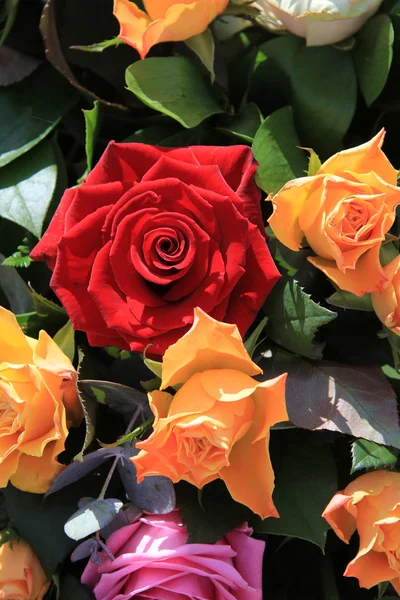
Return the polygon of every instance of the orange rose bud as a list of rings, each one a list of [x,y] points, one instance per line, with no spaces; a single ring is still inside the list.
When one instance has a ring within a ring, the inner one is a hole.
[[[200,309],[196,308],[193,326],[180,340],[168,348],[164,357],[161,389],[182,383],[175,396],[162,390],[149,393],[150,406],[155,416],[153,433],[144,441],[137,443],[140,453],[131,459],[136,466],[138,482],[151,475],[165,475],[175,482],[185,480],[199,488],[216,479],[224,481],[232,497],[262,517],[279,516],[273,503],[274,475],[269,454],[269,433],[272,425],[288,419],[285,402],[285,375],[259,383],[250,376],[263,373],[247,354],[236,326],[218,322]]]
[[[385,133],[383,129],[371,140],[360,146],[336,154],[322,164],[315,176],[301,178],[288,182],[272,199],[275,211],[268,221],[276,237],[291,250],[298,250],[304,236],[317,257],[309,257],[309,261],[323,272],[340,288],[359,296],[382,289],[386,277],[380,263],[379,256],[380,247],[395,218],[395,208],[400,202],[400,190],[397,186],[397,173],[381,149]]]
[[[9,481],[16,487],[24,491],[35,493],[43,493],[48,490],[53,480],[64,467],[56,461],[57,457],[63,450],[69,427],[73,424],[79,424],[82,418],[82,411],[76,389],[76,372],[70,361],[45,331],[41,331],[38,340],[25,336],[12,313],[0,306],[0,487],[6,487]]]
[[[9,542],[3,544],[0,548],[0,600],[42,600],[50,586],[50,582],[47,578],[39,561],[29,545],[23,539],[15,540],[10,544]]]
[[[182,41],[203,32],[214,19],[225,10],[230,0],[196,0],[190,1],[180,0],[144,0],[145,13],[129,0],[114,0],[114,15],[120,23],[120,32],[118,37],[127,44],[135,48],[143,60],[153,45],[161,42],[174,41]]]
[[[372,305],[378,317],[386,327],[392,330],[396,335],[400,335],[400,255],[383,268],[383,270],[386,280],[382,290],[371,294]]]
[[[357,530],[360,538],[360,547],[357,556],[350,562],[343,575],[358,578],[361,587],[370,588],[384,581],[390,581],[396,591],[400,594],[400,515],[399,510],[400,488],[400,473],[391,472],[382,470],[364,474],[356,479],[346,487],[344,491],[338,492],[327,506],[322,515],[341,539],[348,544],[351,535]]]

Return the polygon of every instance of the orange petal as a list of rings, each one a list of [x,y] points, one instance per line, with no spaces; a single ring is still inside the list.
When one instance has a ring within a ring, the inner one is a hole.
[[[400,335],[400,310],[399,299],[400,291],[398,283],[400,264],[400,255],[382,269],[388,281],[384,284],[382,291],[371,293],[372,304],[378,318],[391,330],[398,335]]]
[[[369,553],[359,555],[349,563],[344,574],[346,576],[356,577],[359,581],[360,586],[368,589],[381,582],[389,581],[398,577],[398,572],[392,569],[389,565],[387,557],[385,553],[372,551],[367,552]]]
[[[33,353],[33,363],[40,369],[41,373],[45,380],[46,384],[57,401],[62,401],[67,411],[68,419],[72,420],[74,424],[79,425],[83,417],[82,408],[78,396],[76,386],[76,371],[68,357],[62,351],[50,336],[44,330],[40,331],[38,342]]]
[[[154,415],[156,420],[167,417],[173,398],[174,398],[171,394],[157,390],[152,391],[154,392],[148,393],[148,397],[151,409]]]
[[[249,433],[235,444],[229,456],[230,466],[222,468],[219,474],[225,483],[232,498],[238,502],[247,506],[255,513],[259,515],[262,519],[279,516],[272,499],[272,494],[274,487],[274,474],[269,454],[269,435],[253,443]]]
[[[352,293],[359,296],[382,289],[387,280],[380,263],[379,256],[380,244],[377,244],[362,255],[356,264],[355,270],[348,268],[343,272],[339,270],[334,261],[329,261],[323,258],[317,257],[308,257],[308,259],[313,265],[319,269],[341,289]]]
[[[122,41],[136,49],[139,53],[142,59],[144,58],[150,48],[149,46],[145,51],[142,43],[145,32],[151,21],[147,14],[138,8],[134,3],[127,0],[114,0],[114,7],[113,14],[118,19],[120,26],[120,32],[118,36]]]
[[[334,155],[322,164],[317,174],[329,174],[327,173],[339,174],[347,171],[357,173],[368,173],[372,171],[384,180],[392,185],[396,186],[398,172],[391,164],[381,149],[385,135],[385,130],[383,128],[377,135],[369,141],[359,146],[338,153]]]
[[[15,451],[8,455],[5,459],[0,462],[0,488],[6,487],[10,479],[18,469],[18,464],[21,456],[20,452],[16,449]]]
[[[227,368],[241,371],[249,375],[255,375],[263,372],[251,359],[246,350],[236,325],[232,325],[220,322],[209,316],[199,308],[194,309],[194,321],[190,330],[174,344],[169,347],[165,353],[163,360],[162,382],[161,389],[183,383],[196,372],[211,369],[222,369]]]
[[[22,331],[13,313],[0,306],[0,362],[7,362],[17,364],[32,363],[32,351],[26,337]]]
[[[56,461],[56,457],[64,450],[64,440],[59,440],[54,442],[50,442],[45,448],[42,456],[37,457],[21,454],[17,470],[10,478],[11,483],[20,490],[32,493],[45,493],[50,487],[55,478],[65,467]]]
[[[177,462],[176,458],[177,454],[177,443],[176,438],[169,429],[161,432],[154,431],[149,438],[135,445],[141,450],[138,455],[130,459],[135,466],[137,471],[137,480],[139,484],[145,476],[159,475],[163,475],[169,478],[175,483],[182,479],[182,475],[186,471],[186,467]]]
[[[356,521],[353,515],[349,514],[347,507],[353,496],[346,495],[341,492],[337,492],[323,512],[322,516],[329,524],[339,538],[344,542],[349,543],[349,541],[356,529]]]
[[[295,251],[299,249],[304,233],[299,224],[299,217],[306,208],[307,201],[311,194],[321,185],[324,178],[323,176],[315,176],[311,177],[304,177],[289,181],[277,194],[268,198],[273,202],[274,209],[273,215],[267,220],[279,241],[289,248]]]
[[[254,437],[254,441],[257,441],[264,437],[268,434],[270,428],[277,423],[289,420],[286,407],[285,392],[287,374],[285,373],[275,378],[258,384],[252,396],[255,407],[255,413],[253,419],[254,423],[254,427],[251,433]]]
[[[203,32],[208,26],[224,9],[228,5],[228,0],[215,2],[210,0],[195,0],[197,1],[187,3],[179,2],[173,2],[166,12],[163,18],[159,17],[151,23],[144,33],[143,38],[143,51],[145,55],[152,46],[160,42],[173,41],[182,41],[199,34]],[[159,8],[154,9],[159,0],[153,0],[145,4],[149,7],[149,14],[161,15],[168,3],[164,0]]]

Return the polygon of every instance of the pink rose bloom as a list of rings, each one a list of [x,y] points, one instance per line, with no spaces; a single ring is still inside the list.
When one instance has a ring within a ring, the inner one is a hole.
[[[115,558],[112,562],[103,551],[100,555],[102,562],[101,567],[89,560],[82,576],[82,582],[93,590],[96,600],[127,600],[133,598],[140,600],[211,600],[262,600],[262,562],[265,542],[249,538],[250,530],[246,525],[230,533],[215,544],[187,544],[188,535],[177,510],[167,515],[144,515],[136,521],[114,532],[107,540],[107,547]]]

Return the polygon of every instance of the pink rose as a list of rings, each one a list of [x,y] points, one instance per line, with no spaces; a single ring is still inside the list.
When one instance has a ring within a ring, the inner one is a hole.
[[[96,600],[126,600],[133,598],[140,600],[175,600],[191,598],[218,598],[218,600],[262,600],[262,562],[265,543],[248,537],[251,531],[246,525],[228,534],[215,544],[187,544],[188,535],[177,510],[167,515],[144,515],[136,521],[114,532],[107,540],[107,547],[115,558],[112,562],[105,552],[101,553],[101,567],[90,560],[82,575],[82,582],[93,590]]]

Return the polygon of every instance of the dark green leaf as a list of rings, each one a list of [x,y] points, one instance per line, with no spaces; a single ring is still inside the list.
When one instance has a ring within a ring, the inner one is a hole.
[[[82,539],[96,532],[110,523],[122,507],[123,503],[118,499],[112,498],[100,499],[88,503],[73,514],[65,523],[64,530],[68,537],[77,541]]]
[[[102,105],[99,100],[95,100],[93,109],[89,110],[83,110],[85,121],[85,148],[87,164],[87,167],[85,172],[78,182],[79,183],[83,180],[92,169],[93,163],[94,148],[101,124],[102,110]]]
[[[279,470],[276,474],[275,487],[273,498],[280,518],[268,518],[263,521],[257,517],[252,524],[256,531],[301,538],[314,543],[324,550],[328,525],[321,515],[336,489],[336,469],[333,455],[329,446],[313,446],[308,443],[299,443],[291,442],[286,445]]]
[[[0,97],[0,112],[2,120],[2,134],[0,144],[0,167],[6,165],[31,149],[48,135],[73,105],[76,99],[76,93],[66,81],[50,65],[44,65],[37,69],[32,75],[20,82],[3,90]]]
[[[75,354],[75,333],[72,324],[71,320],[68,320],[66,324],[57,332],[53,339],[60,348],[72,362]]]
[[[49,318],[53,321],[67,321],[67,314],[63,307],[46,298],[31,288],[30,292],[32,296],[35,309],[38,315],[44,318]]]
[[[84,442],[81,450],[74,458],[75,461],[82,461],[84,452],[90,445],[94,439],[95,435],[95,426],[97,415],[97,402],[90,396],[85,393],[80,387],[80,380],[85,368],[85,361],[87,360],[80,349],[78,352],[79,359],[78,374],[78,393],[84,416],[86,429]]]
[[[246,522],[252,513],[247,507],[233,501],[222,481],[218,480],[206,486],[201,490],[181,480],[176,487],[177,499],[177,506],[184,523],[187,527],[189,536],[188,543],[212,544],[219,540],[227,533]]]
[[[397,410],[396,394],[379,367],[358,367],[327,361],[317,361],[311,362],[279,351],[274,353],[271,359],[264,358],[258,365],[265,371],[263,377],[268,378],[284,373],[288,373],[286,388],[286,400],[289,420],[298,427],[311,430],[331,430],[376,442],[376,443],[400,448],[400,431]]]
[[[146,419],[152,415],[147,398],[146,394],[123,384],[106,381],[96,380],[82,379],[78,382],[81,390],[101,404],[105,404],[117,412],[124,414],[133,414],[138,407],[143,418]]]
[[[314,341],[314,337],[319,327],[328,323],[338,315],[312,301],[309,295],[305,293],[293,279],[282,278],[274,288],[268,298],[264,306],[264,310],[269,319],[266,330],[268,337],[286,349],[306,357],[314,359],[322,357],[323,343]]]
[[[257,326],[244,343],[246,350],[251,357],[253,357],[254,352],[257,346],[260,342],[260,338],[265,328],[268,319],[265,316]]]
[[[372,305],[371,296],[370,294],[365,294],[361,297],[355,295],[349,292],[337,289],[339,290],[326,299],[328,303],[341,308],[348,309],[365,311],[369,312],[374,310]]]
[[[382,469],[388,467],[394,467],[396,464],[399,452],[398,450],[392,449],[367,440],[359,439],[352,444],[352,464],[351,473],[364,469],[366,470],[375,469]]]
[[[256,134],[260,127],[263,121],[263,117],[256,103],[250,102],[244,108],[241,114],[231,119],[228,125],[220,125],[215,129],[227,133],[238,140],[242,140],[248,143],[252,143]]]
[[[300,143],[294,127],[291,107],[285,107],[275,112],[266,119],[256,133],[252,147],[256,159],[259,164],[256,176],[257,183],[266,193],[276,193],[286,183],[290,180],[303,175],[308,166],[305,154],[298,147]]]
[[[384,14],[379,14],[368,21],[358,34],[356,38],[356,44],[353,53],[356,70],[361,90],[367,104],[371,105],[381,93],[386,83],[392,62],[393,52],[394,33],[392,23],[388,15]]]
[[[0,48],[0,86],[8,86],[18,82],[29,76],[40,64],[40,60],[2,45]]]
[[[212,115],[223,112],[213,95],[211,88],[204,79],[202,74],[189,59],[182,57],[169,57],[167,58],[148,58],[132,64],[126,71],[126,82],[129,89],[146,105],[175,119],[186,128],[193,128]]]
[[[0,216],[20,225],[39,238],[41,234],[42,226],[56,186],[57,176],[57,165],[51,142],[45,141],[26,154],[0,170]]]
[[[29,290],[25,282],[14,267],[11,267],[0,265],[0,287],[7,298],[10,310],[16,314],[20,313],[24,313],[32,311],[33,305],[33,301]],[[0,261],[4,260],[4,256],[0,254]]]
[[[60,583],[59,596],[58,600],[94,600],[95,597],[88,587],[87,587],[81,583],[78,577],[76,577],[69,573],[66,574],[60,577]]]
[[[0,35],[0,45],[4,43],[14,23],[18,8],[19,0],[5,0],[0,14],[0,21],[5,21],[2,31]]]
[[[195,53],[209,72],[211,76],[211,82],[213,83],[215,79],[214,67],[215,45],[213,36],[210,29],[208,28],[201,33],[185,40],[185,44]]]

